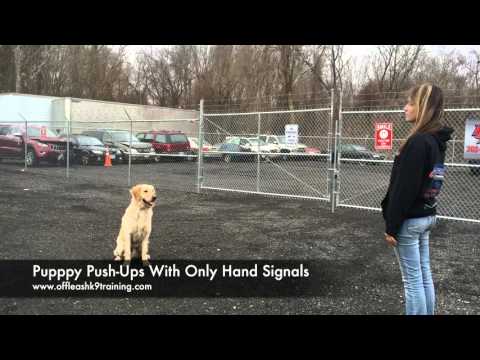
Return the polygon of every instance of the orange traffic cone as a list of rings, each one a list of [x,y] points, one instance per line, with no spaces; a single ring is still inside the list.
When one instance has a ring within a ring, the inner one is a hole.
[[[111,167],[112,165],[111,160],[111,156],[110,156],[108,148],[107,148],[105,156],[104,165],[104,167]]]

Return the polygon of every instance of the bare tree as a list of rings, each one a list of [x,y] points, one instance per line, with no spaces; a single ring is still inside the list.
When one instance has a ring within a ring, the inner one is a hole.
[[[415,74],[418,68],[421,58],[425,56],[423,45],[416,45],[412,46],[402,45],[390,45],[386,46],[378,46],[377,53],[371,60],[371,67],[373,78],[368,81],[374,80],[377,85],[378,92],[395,92],[405,88],[409,84],[411,79]]]
[[[470,82],[470,87],[477,98],[480,97],[480,52],[476,51],[471,51],[470,56],[465,65],[466,66],[468,79],[470,79],[469,84]]]
[[[301,53],[302,51],[302,46],[296,45],[280,45],[276,47],[279,58],[278,64],[279,80],[279,91],[281,95],[285,97],[285,103],[290,109],[293,107],[292,100],[292,94],[295,86],[300,77],[306,73],[302,59]]]

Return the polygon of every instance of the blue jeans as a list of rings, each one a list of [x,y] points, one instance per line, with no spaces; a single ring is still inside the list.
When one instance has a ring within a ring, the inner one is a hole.
[[[394,250],[400,265],[405,294],[406,310],[406,315],[433,315],[435,304],[435,293],[430,266],[429,247],[429,239],[430,231],[436,223],[436,216],[429,216],[420,218],[412,218],[405,220],[396,238],[397,244]]]

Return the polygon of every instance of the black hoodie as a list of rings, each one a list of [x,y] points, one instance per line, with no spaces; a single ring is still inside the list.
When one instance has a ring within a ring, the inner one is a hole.
[[[444,127],[435,133],[420,133],[413,136],[406,143],[400,154],[395,157],[387,193],[382,202],[382,213],[386,223],[386,234],[396,237],[403,223],[405,219],[436,215],[437,198],[443,182],[445,170],[444,165],[445,154],[448,140],[450,140],[453,129]]]

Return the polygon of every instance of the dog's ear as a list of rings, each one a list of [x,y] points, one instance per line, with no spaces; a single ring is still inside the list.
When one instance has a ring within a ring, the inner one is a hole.
[[[130,189],[130,192],[132,196],[136,201],[140,201],[141,199],[141,185],[136,185]]]

